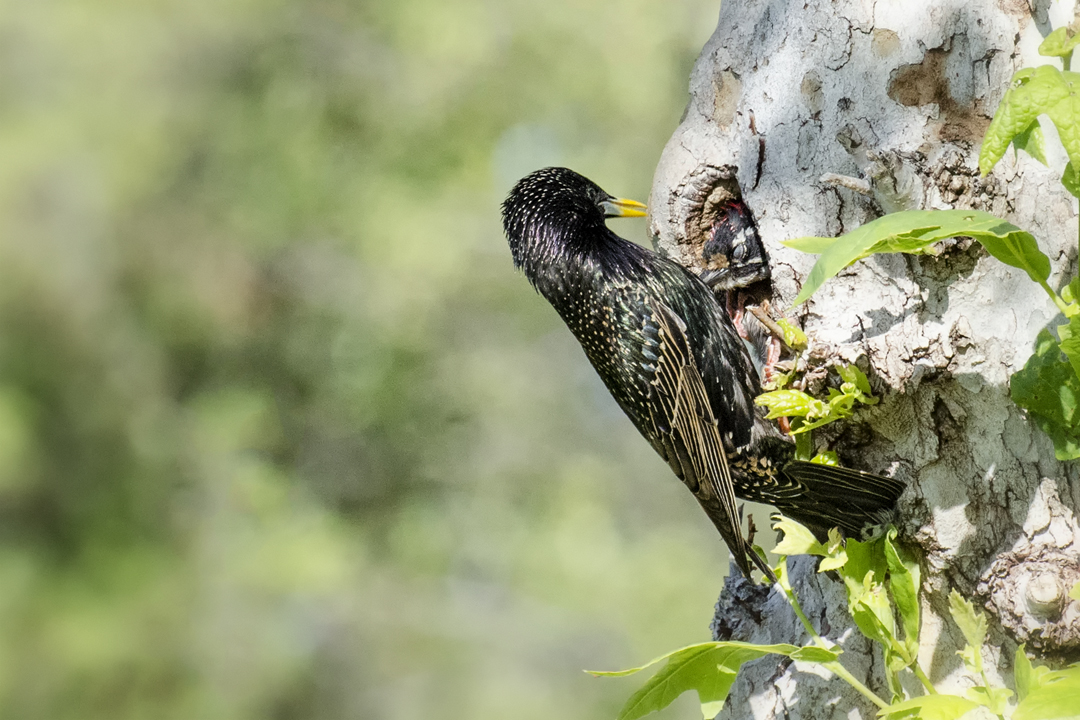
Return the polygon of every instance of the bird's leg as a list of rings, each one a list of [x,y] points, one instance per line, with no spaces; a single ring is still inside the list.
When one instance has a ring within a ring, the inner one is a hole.
[[[739,289],[733,289],[726,292],[726,302],[728,314],[740,337],[746,340],[750,339],[748,333],[742,322],[745,308],[742,293]]]
[[[776,373],[775,365],[779,362],[781,354],[781,347],[784,335],[783,330],[769,315],[770,305],[767,299],[761,301],[760,305],[753,305],[745,307],[769,332],[770,336],[766,342],[763,370],[763,380],[767,383],[772,381]]]
[[[784,334],[783,330],[772,318],[770,314],[771,306],[768,300],[764,299],[759,304],[746,306],[745,309],[755,316],[755,317],[769,332],[779,342],[783,342]]]
[[[777,374],[777,365],[780,360],[784,335],[783,330],[769,315],[770,305],[768,299],[763,299],[759,305],[750,305],[745,308],[769,331],[769,335],[765,342],[765,349],[762,370],[762,379],[767,386],[774,382]],[[777,422],[783,434],[790,434],[790,419],[782,416]]]
[[[775,376],[776,372],[776,364],[779,362],[781,354],[781,340],[774,335],[770,337],[767,346],[766,362],[764,368],[764,378],[766,382],[771,382]]]

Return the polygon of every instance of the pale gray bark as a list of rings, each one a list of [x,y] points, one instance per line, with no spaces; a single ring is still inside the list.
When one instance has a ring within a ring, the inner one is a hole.
[[[972,207],[994,212],[1033,232],[1053,263],[1052,287],[1076,271],[1077,208],[1058,182],[1063,163],[1050,127],[1051,170],[1010,152],[990,177],[980,181],[976,164],[982,136],[1014,70],[1047,62],[1035,52],[1045,33],[1072,20],[1072,4],[1007,0],[801,0],[724,0],[718,27],[692,71],[688,113],[665,149],[652,186],[650,229],[659,248],[693,267],[714,187],[738,184],[772,256],[775,306],[786,311],[815,257],[781,247],[778,241],[805,235],[835,236],[894,209]],[[924,623],[921,662],[935,682],[955,691],[971,685],[954,651],[963,643],[947,614],[947,589],[955,587],[991,613],[991,641],[1005,657],[986,657],[989,667],[1007,666],[1018,640],[1060,658],[1080,652],[1080,603],[1069,603],[1056,619],[1032,615],[1028,600],[1039,594],[1030,583],[1080,577],[1080,470],[1055,460],[1051,443],[1008,398],[1008,378],[1030,357],[1036,333],[1055,319],[1055,306],[1024,274],[991,258],[978,246],[958,241],[937,258],[890,255],[862,261],[826,284],[808,304],[791,312],[811,336],[817,363],[859,362],[884,400],[831,439],[843,456],[862,469],[898,475],[910,483],[901,503],[902,533],[924,553]],[[796,664],[780,667],[768,657],[741,677],[722,717],[873,717],[872,708],[836,678],[825,683]],[[880,655],[848,632],[841,587],[803,562],[798,575],[809,617],[827,620],[830,639],[848,638],[844,663],[880,688]],[[800,628],[776,600],[750,597],[737,602],[722,596],[720,617],[736,638],[767,642],[799,641]],[[874,195],[863,195],[825,178],[830,173],[868,181]]]

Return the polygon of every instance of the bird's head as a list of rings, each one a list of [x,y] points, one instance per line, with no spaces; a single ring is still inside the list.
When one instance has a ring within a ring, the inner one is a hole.
[[[579,239],[586,239],[596,230],[602,228],[606,217],[632,217],[645,215],[645,205],[631,200],[613,197],[587,178],[567,168],[551,167],[531,173],[516,184],[502,206],[503,225],[513,253],[515,262],[519,267],[525,263],[527,254],[538,250],[553,252]]]
[[[700,274],[701,279],[715,291],[739,288],[769,280],[771,276],[769,257],[758,231],[752,213],[742,201],[733,201],[717,209],[708,239],[701,248],[701,258],[704,269]]]

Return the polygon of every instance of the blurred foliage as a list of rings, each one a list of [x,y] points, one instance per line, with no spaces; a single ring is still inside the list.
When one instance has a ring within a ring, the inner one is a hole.
[[[614,192],[644,200],[661,147],[679,120],[691,63],[711,31],[718,4],[710,0],[601,2],[257,0],[15,0],[0,4],[0,694],[5,716],[24,718],[577,718],[614,716],[625,692],[580,673],[707,637],[708,615],[727,564],[721,543],[695,504],[618,411],[555,315],[511,268],[497,207],[513,180],[543,164],[570,164]],[[626,222],[618,230],[641,242],[644,226]]]

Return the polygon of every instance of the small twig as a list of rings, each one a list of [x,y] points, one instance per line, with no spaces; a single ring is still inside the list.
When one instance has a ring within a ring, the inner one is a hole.
[[[784,331],[767,313],[763,308],[757,305],[750,305],[745,308],[768,329],[770,333],[780,340],[788,349],[794,351],[784,340]]]
[[[872,193],[870,182],[864,179],[832,173],[826,173],[821,176],[820,181],[832,185],[846,188],[864,195],[871,195]]]

